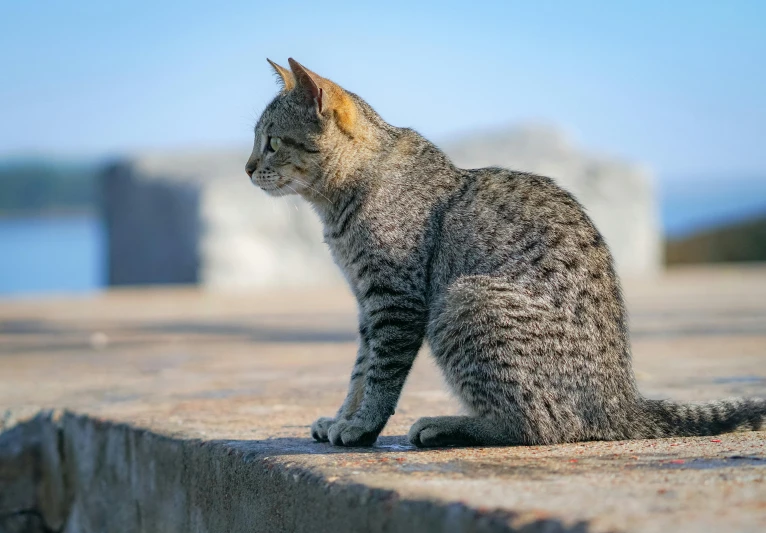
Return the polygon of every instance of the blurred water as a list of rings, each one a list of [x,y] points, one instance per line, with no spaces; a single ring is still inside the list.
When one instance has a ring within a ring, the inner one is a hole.
[[[0,217],[0,296],[51,293],[79,293],[97,290],[104,285],[106,277],[106,236],[103,221],[93,213],[73,216],[46,216]],[[744,179],[672,180],[661,182],[658,192],[663,231],[670,237],[677,237],[701,229],[731,222],[766,213],[766,177]]]
[[[68,216],[16,217],[0,217],[0,295],[11,295],[45,293],[79,293],[97,290],[104,284],[105,246],[105,235],[103,222],[97,216],[84,214]]]

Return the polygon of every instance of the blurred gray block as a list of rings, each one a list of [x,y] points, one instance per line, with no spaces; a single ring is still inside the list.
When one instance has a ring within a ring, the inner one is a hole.
[[[191,184],[159,179],[146,179],[137,173],[134,164],[125,162],[111,165],[105,169],[102,189],[103,197],[103,212],[108,230],[108,284],[113,285],[195,283],[199,282],[200,204],[200,190]]]
[[[319,220],[310,207],[297,197],[271,198],[252,185],[243,170],[250,149],[161,153],[139,155],[110,164],[103,172],[103,211],[107,223],[109,284],[197,283],[212,289],[311,287],[336,285],[344,283],[324,244]],[[552,176],[583,203],[612,248],[620,272],[629,277],[656,273],[661,265],[661,238],[656,213],[657,209],[649,173],[641,167],[620,161],[584,154],[572,147],[558,131],[544,128],[519,128],[467,136],[441,145],[459,167],[471,168],[494,165]]]
[[[170,152],[139,155],[110,164],[102,174],[102,204],[107,227],[109,285],[195,283],[214,289],[235,289],[249,287],[324,286],[342,284],[342,279],[324,246],[320,222],[314,212],[298,198],[272,198],[253,186],[244,172],[244,165],[250,150]]]

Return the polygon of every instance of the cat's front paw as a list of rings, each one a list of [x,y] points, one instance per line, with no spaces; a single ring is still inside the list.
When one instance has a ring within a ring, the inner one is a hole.
[[[369,427],[359,420],[338,420],[329,427],[328,434],[328,439],[333,445],[354,447],[355,446],[371,446],[375,441],[382,428],[374,427]]]
[[[336,419],[328,417],[321,417],[314,422],[311,427],[311,434],[314,439],[319,442],[326,442],[329,440],[328,435],[328,431],[331,425],[335,423]]]

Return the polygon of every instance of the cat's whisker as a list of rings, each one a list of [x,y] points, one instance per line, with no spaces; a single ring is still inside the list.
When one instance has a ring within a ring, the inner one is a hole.
[[[292,178],[292,180],[302,185],[312,191],[321,196],[329,202],[332,203],[332,200],[320,191],[315,187],[302,180],[298,178]]]
[[[292,187],[288,182],[284,185],[289,188],[294,194],[299,196],[299,194],[294,187]],[[294,207],[296,211],[298,211],[298,207],[295,201],[292,198],[288,200],[293,207]],[[290,219],[291,215],[291,213],[289,209],[288,211],[288,219]]]

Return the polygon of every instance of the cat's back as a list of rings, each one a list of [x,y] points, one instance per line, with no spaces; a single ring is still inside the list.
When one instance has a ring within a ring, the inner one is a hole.
[[[439,264],[443,275],[451,279],[463,275],[509,275],[521,281],[551,281],[564,279],[580,285],[604,278],[614,281],[612,260],[605,242],[593,223],[575,197],[548,177],[493,167],[480,169],[462,170],[463,180],[445,211],[442,224]]]
[[[561,187],[551,178],[539,175],[496,167],[487,167],[478,169],[462,170],[466,192],[463,202],[456,204],[455,214],[462,215],[477,216],[481,218],[500,218],[514,224],[523,224],[529,229],[543,229],[553,225],[564,225],[569,227],[571,231],[590,231],[596,229],[582,207],[572,194]]]

